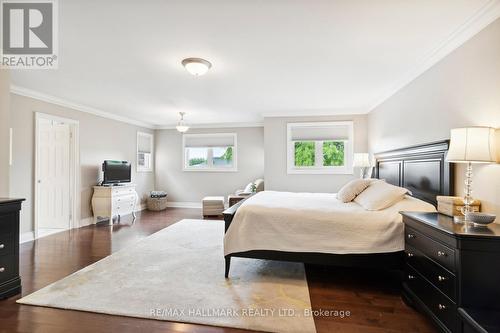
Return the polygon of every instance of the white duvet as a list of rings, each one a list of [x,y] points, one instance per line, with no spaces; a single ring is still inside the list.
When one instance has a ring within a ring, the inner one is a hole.
[[[224,238],[224,254],[228,254],[253,250],[270,250],[296,252],[313,252],[337,254],[343,254],[384,253],[404,250],[404,226],[399,211],[419,211],[432,212],[436,211],[433,205],[408,196],[389,208],[379,211],[367,211],[355,202],[343,203],[336,199],[336,194],[328,193],[302,193],[263,191],[247,199],[239,208]]]

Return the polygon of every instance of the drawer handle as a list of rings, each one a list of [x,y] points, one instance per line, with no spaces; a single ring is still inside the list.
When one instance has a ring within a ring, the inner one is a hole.
[[[438,281],[442,282],[448,279],[448,278],[444,276],[440,276],[439,274],[438,279]]]
[[[407,257],[412,258],[410,257],[414,257],[414,254],[410,252],[408,252],[407,255]]]
[[[4,249],[5,247],[5,245],[4,244],[0,244],[0,249]]]
[[[408,279],[410,280],[414,280],[416,277],[415,276],[410,274],[409,276],[408,274]]]
[[[0,273],[1,273],[5,272],[5,268],[4,267],[0,267]]]
[[[408,239],[411,239],[416,238],[416,235],[409,233],[407,236]]]
[[[442,251],[438,251],[437,254],[439,257],[445,257],[448,255],[446,253]]]
[[[447,309],[447,307],[445,305],[441,304],[439,304],[438,307],[438,309],[442,311],[443,310]]]

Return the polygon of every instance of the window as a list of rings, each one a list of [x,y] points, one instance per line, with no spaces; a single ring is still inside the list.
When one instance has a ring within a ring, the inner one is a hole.
[[[141,132],[137,132],[137,172],[151,172],[153,169],[152,164],[153,166],[153,135],[148,133]]]
[[[183,134],[183,171],[237,171],[237,135],[234,133],[219,133],[215,134]]]
[[[293,123],[287,124],[287,170],[289,174],[352,174],[353,136],[353,124],[350,120],[340,122]]]

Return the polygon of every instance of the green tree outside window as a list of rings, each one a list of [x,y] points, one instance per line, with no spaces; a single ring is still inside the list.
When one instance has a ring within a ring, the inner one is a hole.
[[[193,158],[189,159],[189,166],[204,165],[208,164],[207,163],[207,160],[204,158]]]
[[[228,147],[225,152],[222,156],[223,159],[229,162],[232,161],[233,157],[233,147]]]
[[[303,141],[294,143],[295,151],[295,167],[300,167],[315,166],[315,142],[311,141]]]
[[[344,142],[340,141],[323,141],[323,166],[344,166]]]

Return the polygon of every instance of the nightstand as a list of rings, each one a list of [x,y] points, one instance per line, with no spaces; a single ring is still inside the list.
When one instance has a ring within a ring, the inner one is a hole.
[[[438,213],[402,212],[405,228],[405,278],[403,282],[403,299],[425,314],[444,332],[463,332],[458,317],[458,308],[481,308],[495,311],[500,310],[500,248],[500,225],[491,223],[488,227],[476,228],[462,224],[454,224],[452,218]]]
[[[21,280],[19,274],[19,245],[20,217],[21,203],[26,199],[16,199],[0,198],[0,300],[21,293]]]
[[[460,321],[461,329],[463,333],[500,333],[500,311],[489,311],[473,309],[469,309],[459,308],[458,310]]]
[[[230,207],[242,200],[243,200],[249,197],[248,196],[230,195],[228,197],[229,207]]]

